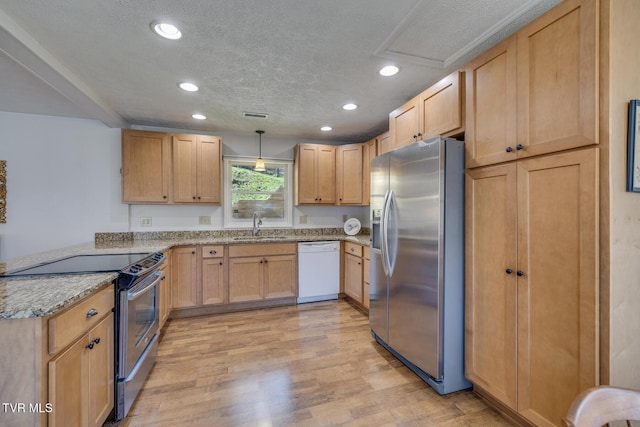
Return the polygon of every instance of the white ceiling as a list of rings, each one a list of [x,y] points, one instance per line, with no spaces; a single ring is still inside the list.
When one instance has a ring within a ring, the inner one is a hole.
[[[256,129],[263,129],[271,136],[361,142],[387,130],[389,112],[561,1],[557,0],[155,0],[1,0],[0,7],[0,111],[6,111],[97,119],[113,127],[140,125],[187,129],[195,131],[253,134]],[[151,32],[150,22],[161,19],[171,20],[182,30],[183,38],[175,42],[163,39]],[[400,74],[384,79],[376,71],[390,62],[401,66]],[[192,81],[200,86],[200,92],[188,93],[176,87],[179,81]],[[268,113],[268,120],[243,118],[242,111]],[[356,111],[343,111],[341,106],[349,101],[360,105]],[[205,114],[209,119],[200,122],[190,118],[195,111]],[[335,129],[327,134],[318,129],[327,124]]]

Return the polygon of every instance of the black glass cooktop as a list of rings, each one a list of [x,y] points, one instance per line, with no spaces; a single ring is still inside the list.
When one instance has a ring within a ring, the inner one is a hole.
[[[32,266],[16,269],[0,274],[0,277],[39,276],[50,275],[73,274],[90,274],[97,273],[116,272],[120,271],[129,265],[141,260],[149,255],[149,253],[120,253],[118,254],[106,254],[80,255],[72,256]]]

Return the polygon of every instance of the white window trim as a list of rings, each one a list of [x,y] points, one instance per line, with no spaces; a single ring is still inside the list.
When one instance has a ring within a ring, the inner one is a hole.
[[[233,219],[232,211],[231,190],[232,183],[231,174],[231,163],[249,163],[254,164],[258,157],[244,157],[224,156],[223,161],[223,174],[224,190],[223,202],[224,228],[244,229],[245,228],[251,229],[253,225],[252,219]],[[276,165],[286,167],[285,186],[286,192],[285,209],[285,218],[281,220],[267,218],[263,218],[261,228],[288,228],[293,227],[293,160],[274,159],[262,157],[265,161],[266,165]]]

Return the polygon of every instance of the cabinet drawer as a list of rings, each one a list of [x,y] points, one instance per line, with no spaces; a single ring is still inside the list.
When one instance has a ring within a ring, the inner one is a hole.
[[[202,246],[202,258],[219,258],[224,256],[224,246],[222,245],[212,245],[210,246]]]
[[[49,354],[54,354],[62,349],[100,322],[107,314],[109,314],[114,306],[115,296],[114,286],[112,285],[82,300],[76,305],[60,314],[48,320],[49,348]]]
[[[360,257],[362,257],[362,251],[363,247],[361,245],[349,242],[345,242],[345,253],[351,254]]]
[[[229,246],[229,257],[241,257],[260,256],[273,255],[292,254],[296,254],[297,246],[296,248],[297,243],[279,243],[275,244],[267,243],[262,244],[251,244],[233,245]]]

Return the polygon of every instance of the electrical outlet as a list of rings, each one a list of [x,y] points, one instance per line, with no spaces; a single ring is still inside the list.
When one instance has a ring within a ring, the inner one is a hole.
[[[140,226],[145,227],[151,227],[152,225],[152,217],[140,217]]]
[[[300,215],[299,220],[299,224],[307,224],[307,215]]]
[[[199,216],[199,225],[211,225],[211,217],[209,216]]]
[[[345,222],[347,221],[348,217],[348,215],[344,214],[342,216],[342,221]]]

